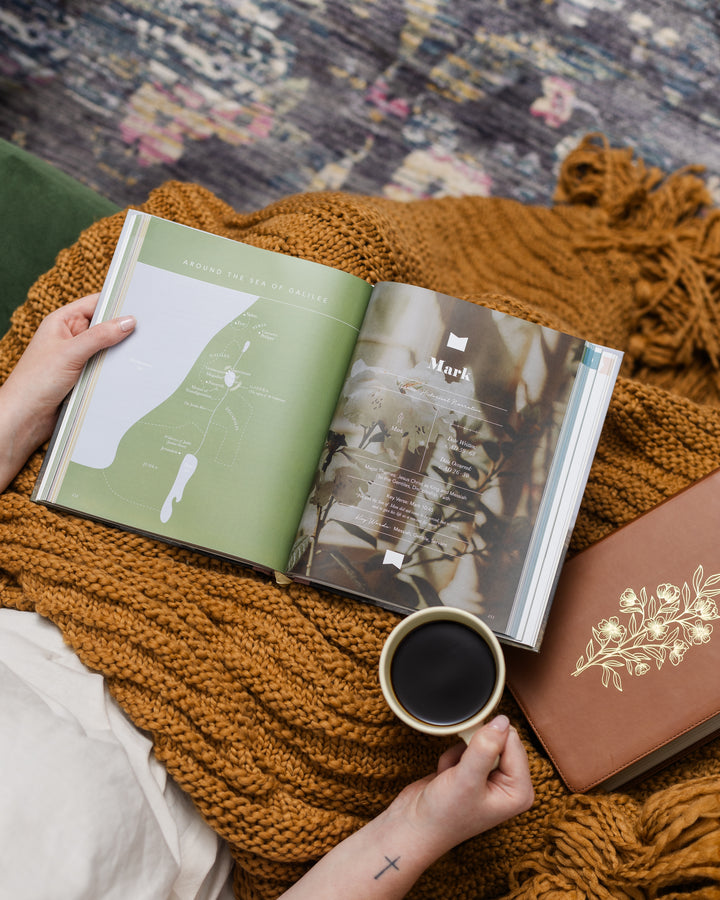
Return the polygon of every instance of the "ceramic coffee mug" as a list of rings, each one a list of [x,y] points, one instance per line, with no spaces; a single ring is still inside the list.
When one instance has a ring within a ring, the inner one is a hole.
[[[388,637],[381,652],[379,673],[382,690],[389,706],[402,721],[421,732],[436,735],[458,735],[467,743],[473,734],[493,712],[500,700],[505,685],[505,663],[501,646],[490,628],[476,615],[461,609],[440,606],[426,608],[409,615],[396,626]]]

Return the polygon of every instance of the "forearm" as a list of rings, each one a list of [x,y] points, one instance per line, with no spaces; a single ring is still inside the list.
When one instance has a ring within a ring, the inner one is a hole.
[[[299,881],[282,896],[282,900],[336,900],[339,895],[345,900],[397,900],[404,897],[426,868],[437,859],[445,848],[439,848],[410,826],[400,811],[396,812],[392,806],[361,829],[339,844],[325,856]]]
[[[15,390],[11,375],[7,382],[0,387],[0,494],[6,488],[25,463],[32,452],[49,437],[53,426],[53,416],[38,413],[34,416],[28,416],[22,394]]]

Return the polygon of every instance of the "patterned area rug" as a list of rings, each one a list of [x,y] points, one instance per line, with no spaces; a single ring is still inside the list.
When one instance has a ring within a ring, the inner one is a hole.
[[[559,162],[585,132],[603,131],[614,145],[632,145],[645,161],[668,170],[693,162],[706,165],[711,187],[720,197],[720,13],[714,0],[350,0],[115,0],[95,3],[88,0],[3,0],[0,16],[0,135],[52,162],[122,205],[143,200],[151,188],[171,178],[199,182],[243,212],[299,191],[330,188],[400,198],[469,194],[509,196],[530,203],[548,202]]]

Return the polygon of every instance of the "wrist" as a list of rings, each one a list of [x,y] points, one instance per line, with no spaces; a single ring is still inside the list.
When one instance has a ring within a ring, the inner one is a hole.
[[[403,814],[405,803],[398,803],[399,798],[385,810],[326,854],[306,875],[283,895],[283,900],[335,900],[338,895],[338,885],[343,885],[342,894],[344,900],[399,900],[405,896],[420,876],[441,854],[424,831],[418,832],[410,819]]]
[[[417,869],[418,875],[435,862],[454,845],[437,825],[428,821],[418,811],[417,796],[411,786],[397,797],[370,825],[377,828],[378,834],[403,851],[405,863]]]
[[[24,465],[29,456],[51,435],[57,413],[37,410],[30,412],[26,401],[13,390],[12,382],[8,381],[0,387],[0,434],[3,438],[0,442],[0,491],[4,490]]]

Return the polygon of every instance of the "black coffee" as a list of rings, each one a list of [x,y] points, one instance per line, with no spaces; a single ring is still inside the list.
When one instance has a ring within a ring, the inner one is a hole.
[[[410,714],[426,723],[443,726],[459,724],[479,712],[490,698],[496,681],[497,671],[492,651],[481,635],[471,628],[459,622],[435,620],[421,625],[406,635],[397,647],[391,663],[390,678],[398,701]]]

